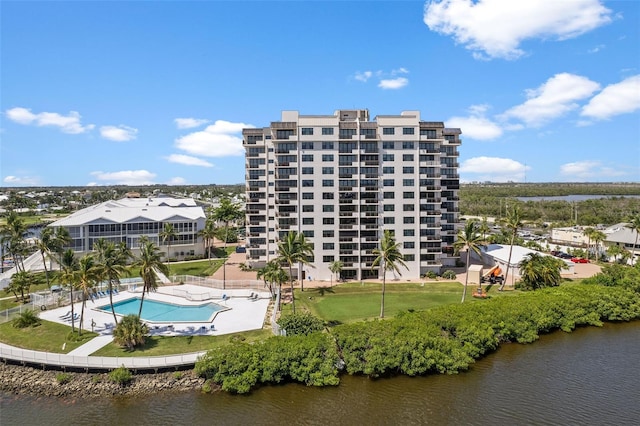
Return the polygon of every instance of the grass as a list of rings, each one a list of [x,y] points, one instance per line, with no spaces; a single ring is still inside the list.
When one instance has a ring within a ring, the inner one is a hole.
[[[66,339],[71,331],[70,326],[42,320],[40,325],[35,327],[27,327],[22,329],[14,328],[10,322],[0,324],[0,341],[9,345],[26,349],[65,354],[87,342],[98,334],[87,331],[83,331],[82,338],[80,341],[70,341]],[[64,344],[65,349],[62,349]]]
[[[191,261],[192,262],[171,263],[171,275],[189,275],[202,277],[206,277],[212,275],[222,266],[223,260],[219,259],[212,259],[210,263],[209,260]]]
[[[295,291],[297,308],[307,310],[325,321],[336,324],[349,323],[371,319],[379,317],[381,300],[381,283],[344,283],[337,286],[308,289],[303,292]],[[385,303],[385,317],[392,317],[400,312],[411,310],[419,311],[450,303],[459,303],[462,295],[462,287],[459,283],[449,282],[426,283],[423,287],[421,283],[398,283],[392,282],[386,284]],[[291,304],[283,305],[283,315],[291,312]],[[467,301],[478,301],[471,297],[472,287],[468,286]],[[490,296],[497,296],[497,289],[491,289]]]
[[[0,300],[0,311],[2,311],[23,305],[21,300],[16,301],[14,296],[13,295],[9,298]]]
[[[92,356],[118,357],[137,357],[162,356],[186,353],[205,351],[219,347],[235,341],[253,342],[265,339],[272,335],[270,330],[261,329],[219,336],[154,336],[147,338],[144,346],[133,351],[129,351],[113,343],[106,346],[93,353]]]

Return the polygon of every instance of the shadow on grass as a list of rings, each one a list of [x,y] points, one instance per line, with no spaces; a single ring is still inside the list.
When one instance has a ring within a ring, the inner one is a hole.
[[[319,296],[323,296],[327,293],[335,294],[335,292],[333,288],[324,286],[326,287],[319,287],[314,289],[316,293],[318,293]]]

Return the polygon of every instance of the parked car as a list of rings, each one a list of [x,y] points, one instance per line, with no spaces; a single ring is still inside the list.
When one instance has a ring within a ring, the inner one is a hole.
[[[571,261],[575,263],[589,263],[589,260],[585,258],[578,258],[575,257],[571,258]]]
[[[563,259],[570,259],[574,257],[566,253],[561,253],[557,256]]]

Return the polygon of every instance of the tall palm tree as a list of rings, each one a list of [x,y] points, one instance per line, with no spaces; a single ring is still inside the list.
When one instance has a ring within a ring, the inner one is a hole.
[[[587,247],[587,258],[589,258],[590,251],[591,247],[591,241],[593,236],[596,231],[593,227],[585,227],[582,232],[584,236],[586,236],[588,240]]]
[[[272,297],[275,293],[275,286],[278,285],[278,294],[282,295],[281,289],[283,283],[287,281],[288,277],[287,273],[285,272],[277,261],[272,260],[267,263],[258,273],[258,279],[262,278],[269,286]],[[281,296],[279,302],[277,309],[281,311]]]
[[[163,242],[163,243],[167,243],[168,248],[167,249],[167,264],[169,273],[170,275],[170,267],[169,262],[170,256],[171,242],[177,237],[177,233],[172,223],[164,223],[164,226],[162,230],[159,234],[159,236]]]
[[[290,231],[286,236],[286,238],[278,243],[278,254],[276,261],[280,264],[285,264],[288,266],[292,303],[292,310],[295,314],[295,300],[293,286],[293,280],[292,265],[296,263],[303,264],[309,264],[309,258],[313,256],[313,252],[310,245],[306,241],[304,234],[294,231]],[[298,271],[298,276],[301,277],[300,268]]]
[[[640,214],[637,214],[631,218],[628,224],[624,225],[633,232],[635,232],[635,239],[633,248],[632,253],[632,265],[636,263],[637,257],[636,252],[638,244],[638,238],[640,234]]]
[[[50,290],[51,287],[50,282],[49,272],[46,265],[47,261],[47,257],[50,256],[54,248],[55,242],[55,231],[51,227],[46,227],[40,232],[40,237],[36,240],[35,245],[41,255],[42,260],[46,278],[47,286]]]
[[[506,211],[506,216],[503,220],[503,225],[510,233],[510,247],[505,275],[505,277],[498,291],[503,291],[504,288],[508,280],[509,272],[511,264],[511,260],[513,248],[514,243],[517,235],[518,229],[522,227],[522,219],[520,209],[518,205],[514,205],[511,209]]]
[[[383,272],[383,276],[381,300],[381,305],[380,318],[384,318],[386,283],[386,271],[393,271],[401,276],[399,266],[404,266],[408,271],[408,268],[400,251],[400,243],[396,243],[392,234],[389,230],[385,230],[379,248],[372,250],[372,253],[377,256],[372,263],[372,268],[380,266]]]
[[[18,215],[15,211],[10,211],[7,216],[5,224],[0,229],[0,241],[6,248],[13,260],[17,271],[24,271],[23,257],[27,252],[27,248],[26,237],[28,232],[28,228],[23,218]]]
[[[211,264],[211,243],[214,241],[217,230],[216,229],[214,221],[210,218],[207,218],[204,228],[199,231],[199,235],[203,238],[203,245],[205,250],[207,254],[207,258]]]
[[[34,282],[34,276],[32,272],[28,271],[20,271],[12,275],[11,279],[10,290],[15,294],[20,291],[22,302],[26,303],[25,291],[29,292],[30,287]]]
[[[121,275],[128,273],[127,264],[131,255],[128,250],[123,251],[121,245],[116,246],[113,242],[108,242],[103,239],[99,239],[94,246],[96,253],[96,262],[101,280],[106,280],[108,284],[108,291],[111,309],[115,325],[119,324],[115,312],[113,302],[113,293],[114,285],[119,284]]]
[[[461,303],[464,303],[466,296],[468,281],[468,275],[470,263],[470,256],[471,250],[479,255],[482,253],[480,248],[484,240],[482,236],[479,233],[479,228],[477,222],[473,220],[465,222],[465,227],[459,230],[456,241],[454,244],[454,249],[456,253],[458,253],[465,248],[467,252],[466,265],[466,274]]]
[[[598,262],[599,258],[600,247],[600,243],[606,240],[607,235],[603,232],[598,230],[594,230],[593,234],[591,235],[591,239],[594,241],[595,247],[596,262]]]
[[[329,270],[333,273],[331,274],[336,274],[336,277],[338,277],[344,266],[343,262],[339,260],[337,260],[330,263]],[[333,275],[331,277],[331,286],[332,288]]]
[[[76,284],[76,278],[78,267],[78,262],[74,252],[72,249],[68,249],[62,253],[60,260],[60,273],[59,280],[63,283],[69,284],[70,289],[71,309],[72,327],[72,331],[75,332],[74,305],[73,289]]]
[[[140,238],[140,252],[131,266],[139,268],[140,272],[139,274],[143,281],[143,289],[138,316],[141,317],[141,315],[145,294],[145,293],[157,289],[156,274],[156,269],[166,275],[168,272],[168,268],[162,261],[162,254],[157,246],[147,238]]]
[[[265,264],[265,266],[257,270],[256,277],[258,280],[261,279],[264,281],[264,286],[268,288],[270,292],[272,297],[274,296],[276,290],[272,287],[273,282],[270,278],[272,277],[272,271],[277,269],[281,269],[280,265],[276,261],[272,260]]]
[[[226,260],[227,254],[226,252],[228,237],[229,226],[230,222],[238,220],[242,218],[244,214],[239,204],[234,203],[228,198],[222,198],[218,207],[214,209],[212,218],[216,221],[223,222],[225,230],[224,247],[225,257],[223,260],[223,289],[225,288],[226,278]]]
[[[486,241],[486,236],[490,231],[491,230],[488,224],[487,217],[483,216],[481,221],[478,227],[478,232],[482,235],[483,241]]]
[[[78,263],[78,269],[76,272],[76,284],[82,295],[82,301],[79,328],[79,335],[81,335],[83,326],[84,312],[86,304],[86,301],[91,295],[99,276],[99,269],[95,262],[95,258],[93,254],[87,254],[80,259]]]

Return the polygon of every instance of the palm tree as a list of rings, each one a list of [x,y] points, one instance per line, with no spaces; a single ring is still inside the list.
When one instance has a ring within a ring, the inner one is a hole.
[[[593,236],[596,231],[593,227],[588,227],[583,229],[583,235],[587,237],[588,241],[587,246],[587,258],[589,258],[590,251],[591,247],[591,241]]]
[[[478,227],[478,232],[483,235],[482,236],[483,241],[486,241],[486,235],[490,232],[490,228],[488,224],[487,217],[483,216],[481,221]]]
[[[518,205],[514,205],[511,209],[506,211],[506,216],[503,221],[503,225],[510,231],[510,247],[507,264],[506,268],[505,277],[498,291],[503,291],[504,287],[508,280],[509,272],[511,265],[511,260],[513,247],[517,234],[518,229],[523,226],[522,225],[521,213]]]
[[[7,216],[5,224],[0,229],[0,241],[12,257],[17,271],[24,271],[23,257],[27,252],[26,236],[28,231],[28,228],[23,218],[18,215],[15,211],[10,211]]]
[[[115,325],[119,324],[115,312],[113,302],[113,290],[115,285],[119,284],[121,276],[129,271],[126,266],[130,258],[130,252],[127,250],[123,251],[121,245],[116,246],[113,242],[108,242],[104,239],[100,239],[93,245],[96,252],[96,262],[101,280],[106,280],[108,284],[108,291],[110,303]]]
[[[159,236],[165,244],[166,242],[168,247],[167,250],[167,264],[169,273],[170,275],[170,267],[169,263],[170,255],[171,242],[174,240],[177,235],[176,231],[172,223],[164,223],[163,230],[159,234]]]
[[[47,258],[51,253],[54,248],[55,242],[55,234],[53,228],[46,227],[41,231],[39,239],[36,240],[35,245],[41,255],[46,278],[47,286],[50,290],[51,287],[50,282],[49,272],[47,268],[46,262]]]
[[[162,254],[157,246],[147,238],[140,238],[140,252],[131,266],[139,268],[141,277],[143,281],[143,289],[138,316],[141,317],[141,315],[145,294],[145,293],[157,289],[156,275],[155,270],[158,270],[166,275],[168,272],[168,268],[162,261]]]
[[[597,263],[599,259],[600,245],[601,242],[606,240],[607,235],[603,232],[598,230],[594,230],[594,231],[591,236],[591,237],[594,242],[595,246],[596,261]]]
[[[223,289],[225,288],[226,278],[226,261],[227,255],[226,250],[228,237],[229,225],[231,221],[239,220],[244,216],[243,212],[238,204],[234,203],[228,198],[222,198],[218,207],[213,210],[213,219],[216,221],[220,221],[224,223],[225,232],[224,245],[224,254],[225,258],[223,260]]]
[[[561,280],[560,270],[566,266],[563,261],[552,256],[542,255],[538,253],[530,253],[519,263],[520,272],[523,286],[528,289],[535,289],[559,285]]]
[[[292,301],[292,312],[295,313],[295,300],[293,286],[293,280],[292,265],[296,263],[303,264],[309,264],[309,258],[313,256],[313,253],[311,247],[306,241],[304,234],[295,231],[291,231],[287,234],[286,238],[278,243],[278,256],[276,260],[279,264],[286,264],[288,267]],[[301,276],[299,268],[298,272],[298,276]]]
[[[199,235],[203,238],[203,245],[207,254],[207,258],[211,264],[211,242],[213,242],[215,238],[216,232],[215,224],[213,220],[209,218],[206,219],[205,226],[203,229],[199,231]]]
[[[256,274],[256,278],[264,280],[264,286],[269,288],[272,298],[275,292],[272,286],[273,281],[271,279],[272,275],[272,271],[277,269],[281,269],[280,265],[275,261],[272,260],[266,263],[265,266],[257,270]]]
[[[138,316],[130,314],[123,318],[121,322],[116,327],[113,333],[114,341],[118,344],[125,347],[130,351],[139,345],[144,345],[146,337],[148,333],[148,326],[142,322]]]
[[[614,259],[615,262],[619,262],[619,256],[621,256],[622,255],[623,247],[620,246],[616,244],[609,246],[606,250],[607,255]]]
[[[633,248],[632,253],[632,265],[636,263],[636,252],[638,244],[638,239],[640,232],[640,214],[637,214],[631,218],[628,224],[624,225],[633,232],[635,232],[635,239]]]
[[[408,270],[407,266],[403,259],[403,256],[399,248],[401,243],[396,243],[392,234],[389,230],[385,230],[379,248],[372,250],[372,253],[377,256],[372,263],[372,269],[378,266],[380,266],[383,272],[380,318],[384,318],[386,282],[386,271],[392,271],[401,275],[400,272],[399,266],[403,266]]]
[[[267,263],[263,269],[262,267],[258,274],[258,279],[262,278],[266,282],[264,283],[269,283],[269,287],[272,297],[275,293],[275,285],[278,284],[278,294],[282,295],[281,288],[283,283],[287,281],[288,277],[287,273],[285,272],[277,261],[272,260]],[[281,296],[279,302],[277,309],[281,311]]]
[[[90,298],[92,291],[96,284],[99,276],[99,269],[95,262],[95,258],[92,254],[88,254],[79,259],[79,267],[76,273],[76,284],[82,295],[82,301],[79,328],[79,336],[82,332],[84,313],[87,298]]]
[[[472,250],[479,255],[482,253],[480,248],[484,240],[479,233],[479,228],[477,222],[472,220],[466,222],[465,227],[458,232],[457,239],[453,246],[456,253],[458,253],[465,248],[467,252],[466,265],[466,273],[461,304],[465,301],[468,282],[468,277],[470,262],[470,254]]]
[[[74,305],[73,289],[76,282],[76,276],[78,268],[78,262],[72,249],[68,249],[62,253],[60,260],[60,272],[59,280],[63,283],[69,284],[70,290],[71,309],[72,327],[72,331],[75,332]]]
[[[329,270],[338,277],[338,274],[342,271],[344,264],[339,260],[330,263]],[[333,275],[332,275],[331,280],[331,286],[332,288]]]
[[[15,294],[20,291],[22,302],[26,303],[25,291],[29,292],[30,287],[33,283],[34,279],[33,273],[29,271],[20,271],[16,273],[11,276],[10,292],[11,290]]]

